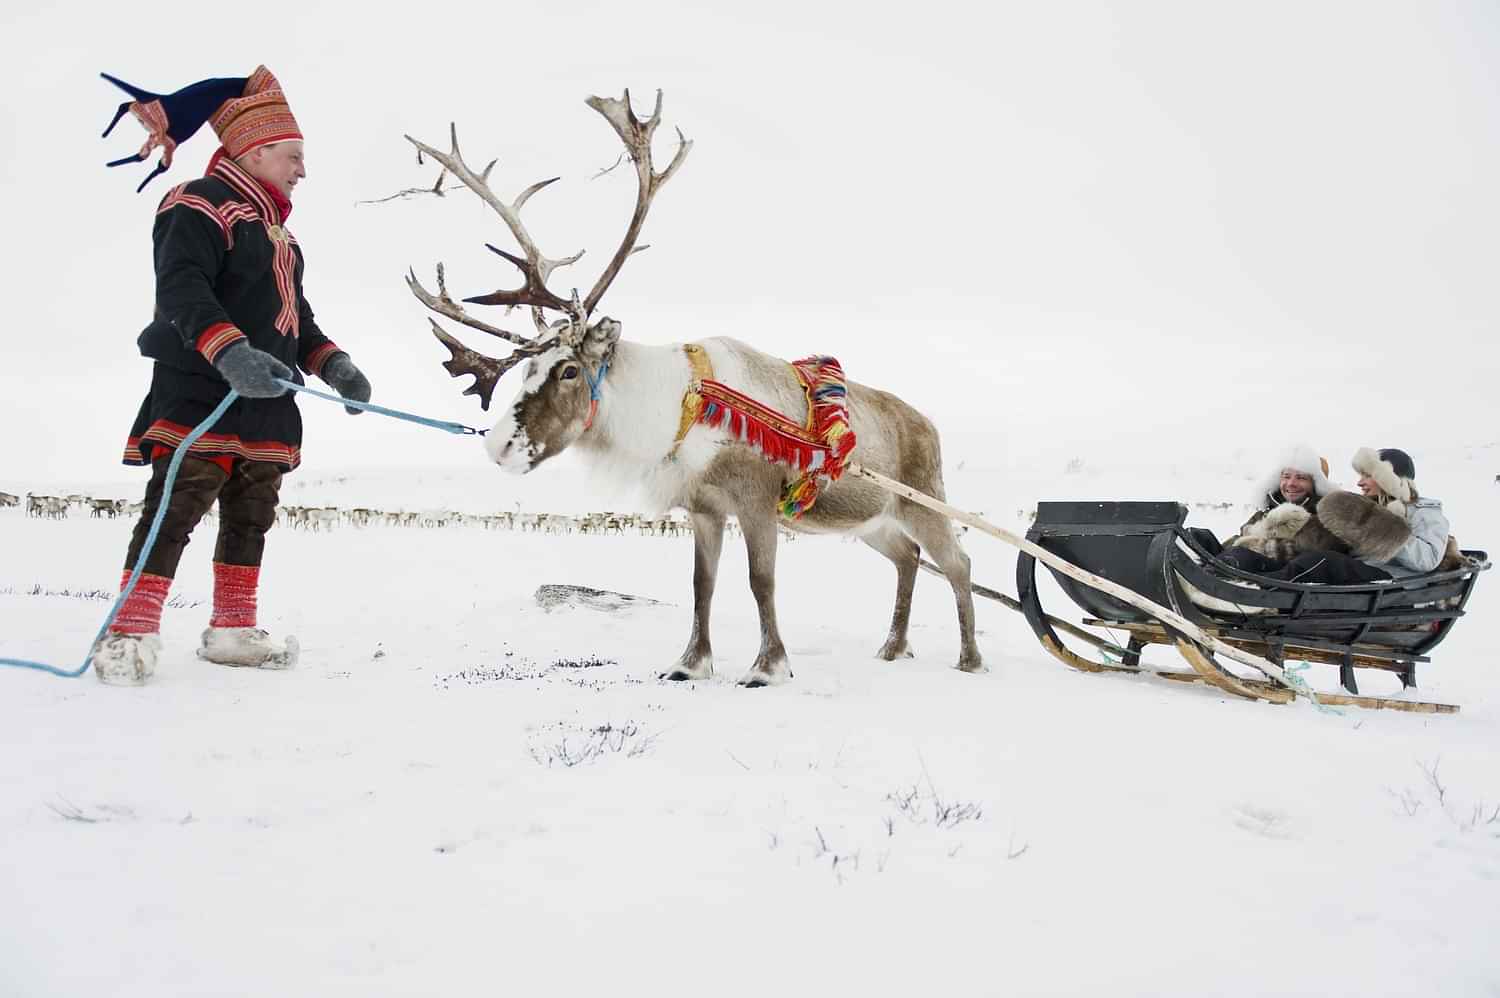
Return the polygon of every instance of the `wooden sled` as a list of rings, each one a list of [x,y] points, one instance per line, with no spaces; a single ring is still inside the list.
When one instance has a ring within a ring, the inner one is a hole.
[[[1286,704],[1300,695],[1317,703],[1424,713],[1456,713],[1457,705],[1358,695],[1354,668],[1377,668],[1398,672],[1406,686],[1415,686],[1415,668],[1446,635],[1462,613],[1480,572],[1490,567],[1486,553],[1466,550],[1467,565],[1459,570],[1364,586],[1331,586],[1282,583],[1238,571],[1202,550],[1183,528],[1187,508],[1175,502],[1046,502],[1039,504],[1037,520],[1025,539],[897,481],[851,462],[847,472],[1021,549],[1017,565],[1018,601],[978,585],[973,591],[1023,612],[1046,650],[1069,666],[1084,672],[1145,674],[1176,682],[1205,683],[1237,697]],[[1119,630],[1130,635],[1125,648],[1043,612],[1036,584],[1036,561],[1044,562],[1067,594],[1090,615],[1084,625]],[[1347,693],[1317,693],[1282,665],[1287,660],[1338,663]],[[1140,653],[1150,644],[1171,644],[1191,667],[1191,672],[1142,667]],[[1058,636],[1059,630],[1081,639],[1102,653],[1102,661],[1072,651]],[[1228,659],[1259,671],[1264,679],[1248,679],[1229,671],[1219,659]],[[1189,589],[1212,608],[1199,607],[1188,596]]]
[[[1043,502],[1026,540],[1070,563],[1119,584],[1197,624],[1203,633],[1281,666],[1288,661],[1336,664],[1345,693],[1317,692],[1319,703],[1427,713],[1455,713],[1457,705],[1358,695],[1355,669],[1395,671],[1407,689],[1416,686],[1416,665],[1430,661],[1429,652],[1444,639],[1463,612],[1479,574],[1490,566],[1485,552],[1466,550],[1467,567],[1376,584],[1341,586],[1286,583],[1244,573],[1207,553],[1183,527],[1187,508],[1175,502]],[[1023,551],[1017,562],[1018,603],[1045,649],[1065,663],[1085,672],[1140,672],[1175,681],[1203,682],[1240,697],[1284,704],[1297,694],[1292,683],[1246,679],[1227,670],[1211,649],[1155,615],[1054,569],[1057,584],[1086,614],[1083,625],[1126,633],[1126,655],[1089,658],[1066,646],[1040,603],[1035,557]],[[1192,668],[1191,673],[1142,667],[1141,651],[1155,643],[1174,647]]]

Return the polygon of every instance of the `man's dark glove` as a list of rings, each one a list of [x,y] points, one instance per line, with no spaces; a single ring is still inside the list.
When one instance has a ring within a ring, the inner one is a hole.
[[[291,380],[292,372],[288,367],[269,353],[252,347],[243,339],[222,351],[213,364],[235,392],[247,398],[271,398],[280,396],[288,390],[275,379]]]
[[[339,350],[326,360],[321,369],[321,376],[341,397],[360,402],[368,402],[371,396],[371,386],[368,380],[352,362],[347,353]],[[360,414],[363,410],[345,405],[346,412],[353,415]]]

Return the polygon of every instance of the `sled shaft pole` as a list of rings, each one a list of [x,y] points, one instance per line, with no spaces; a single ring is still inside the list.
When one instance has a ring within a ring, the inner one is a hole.
[[[1101,638],[1067,621],[1044,613],[1045,618],[1053,627],[1094,646],[1100,650],[1120,655],[1128,654],[1128,650]],[[1015,612],[1024,612],[1019,601],[1003,593],[976,583],[971,583],[971,589],[975,594],[1000,603],[1007,608]],[[941,578],[947,579],[946,574],[936,565],[924,559],[919,559],[919,564],[922,569]]]
[[[1290,689],[1317,702],[1316,694],[1292,682],[1280,668],[1267,660],[1236,648],[1205,632],[1191,621],[1127,588],[1081,568],[1032,542],[992,524],[977,515],[966,512],[851,461],[846,471],[864,478],[886,490],[984,532],[1028,554],[1057,571],[1151,614],[1163,624],[1226,657],[1256,669]]]

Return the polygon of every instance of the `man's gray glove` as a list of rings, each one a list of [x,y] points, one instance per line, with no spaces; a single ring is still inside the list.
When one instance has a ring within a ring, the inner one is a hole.
[[[339,350],[327,359],[321,368],[321,376],[341,397],[360,402],[368,402],[371,396],[371,386],[368,380],[352,362],[348,354]],[[364,410],[345,405],[346,412],[352,415],[359,414]]]
[[[277,383],[276,379],[291,380],[292,372],[288,367],[269,353],[250,346],[246,341],[241,340],[222,351],[213,364],[235,392],[246,398],[272,398],[280,396],[288,390]]]

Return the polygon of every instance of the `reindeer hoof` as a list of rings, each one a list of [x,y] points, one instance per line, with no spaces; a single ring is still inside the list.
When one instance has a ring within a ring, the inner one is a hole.
[[[784,661],[778,665],[769,668],[753,667],[739,680],[739,685],[748,689],[754,689],[782,684],[793,678],[792,672]]]
[[[694,660],[685,656],[672,668],[658,675],[659,680],[678,682],[708,679],[713,676],[713,665],[711,655],[698,658]]]
[[[957,666],[958,670],[966,673],[975,674],[979,674],[986,673],[990,671],[987,665],[981,659],[977,658],[969,660],[961,659]]]
[[[898,659],[910,659],[916,657],[908,642],[904,640],[897,642],[889,639],[877,653],[877,658],[884,661],[894,661]]]

